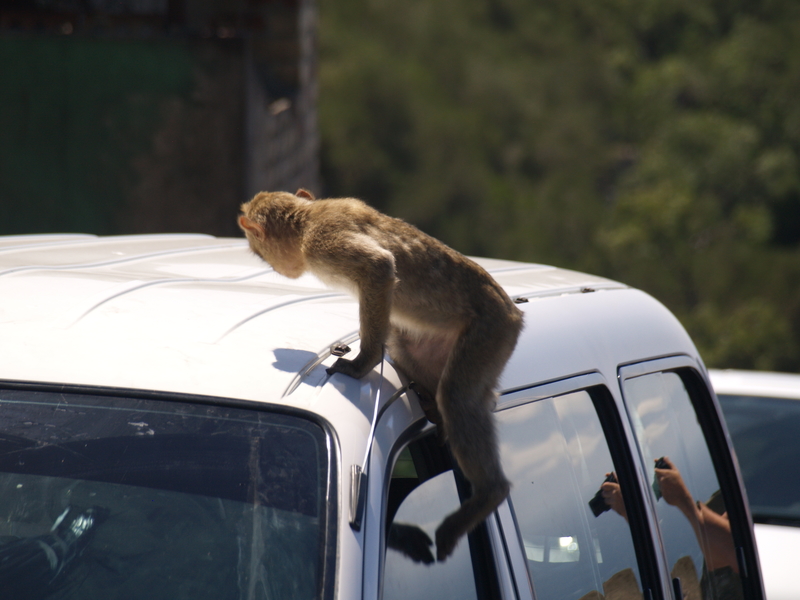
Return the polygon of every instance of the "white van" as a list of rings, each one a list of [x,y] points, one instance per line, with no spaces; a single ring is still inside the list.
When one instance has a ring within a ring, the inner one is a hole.
[[[244,240],[191,235],[107,237],[56,235],[0,237],[0,588],[8,598],[183,600],[492,598],[554,600],[764,598],[750,514],[729,439],[700,357],[684,330],[664,306],[642,292],[602,278],[535,264],[478,259],[525,311],[525,329],[503,375],[496,415],[504,471],[514,485],[509,498],[442,563],[390,549],[399,535],[429,536],[470,490],[389,356],[361,381],[325,372],[339,354],[358,351],[358,305],[354,299],[328,289],[311,276],[289,281],[250,253]]]

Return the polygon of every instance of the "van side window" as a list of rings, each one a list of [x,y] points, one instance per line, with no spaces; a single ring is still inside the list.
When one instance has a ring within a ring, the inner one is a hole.
[[[623,380],[623,393],[645,471],[650,478],[653,496],[674,588],[686,597],[707,600],[733,600],[743,597],[738,563],[727,512],[720,491],[720,484],[714,468],[709,450],[688,391],[680,375],[674,372],[659,372]]]
[[[592,398],[588,392],[581,391],[536,401],[497,412],[501,444],[501,456],[505,473],[512,483],[511,503],[523,542],[532,583],[538,600],[599,600],[603,598],[642,599],[641,581],[626,511],[618,483],[607,481],[616,469]]]
[[[476,530],[460,540],[453,554],[443,562],[435,562],[435,531],[445,516],[456,510],[468,493],[468,483],[453,471],[451,458],[436,436],[429,435],[413,442],[401,452],[394,466],[387,496],[384,564],[382,594],[384,600],[407,600],[437,598],[457,598],[465,600],[491,599],[500,597],[485,525],[481,525]]]

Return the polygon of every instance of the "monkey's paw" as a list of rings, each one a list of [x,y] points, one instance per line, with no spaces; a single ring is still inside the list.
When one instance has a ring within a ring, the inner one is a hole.
[[[360,379],[366,375],[371,369],[371,367],[365,368],[353,361],[343,358],[339,358],[332,366],[326,369],[326,371],[330,376],[338,372],[356,379]]]
[[[448,516],[437,529],[435,533],[437,554],[437,561],[442,562],[448,558],[454,550],[461,535],[457,530],[455,523]]]

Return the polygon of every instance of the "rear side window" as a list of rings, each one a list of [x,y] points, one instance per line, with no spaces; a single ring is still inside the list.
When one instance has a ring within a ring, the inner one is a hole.
[[[737,556],[731,533],[731,525],[709,449],[688,391],[680,375],[675,372],[658,372],[630,378],[623,381],[624,397],[645,470],[651,482],[652,500],[655,505],[664,546],[676,595],[707,600],[737,599],[743,597]]]
[[[524,546],[529,570],[537,600],[568,600],[612,598],[642,598],[642,585],[624,503],[617,482],[607,487],[608,499],[601,493],[601,486],[616,470],[592,397],[585,390],[532,402],[497,412],[504,471],[513,484],[510,498]]]
[[[144,600],[274,598],[309,599],[323,596],[322,578],[328,523],[326,499],[330,476],[326,434],[318,425],[297,416],[209,405],[126,398],[0,390],[0,585],[4,597],[96,600],[121,597]]]

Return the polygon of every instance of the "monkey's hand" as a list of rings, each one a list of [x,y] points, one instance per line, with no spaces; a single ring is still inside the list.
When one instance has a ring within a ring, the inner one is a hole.
[[[433,564],[434,558],[430,548],[433,543],[429,536],[418,526],[399,523],[393,523],[388,534],[387,545],[391,548],[400,552],[417,563]]]
[[[368,361],[362,360],[362,354],[351,360],[340,358],[330,367],[325,370],[330,375],[337,373],[341,373],[357,379],[361,379],[373,369],[380,361],[380,356],[374,360]]]

